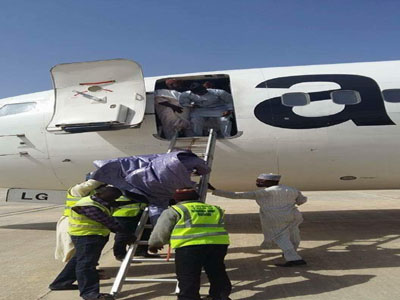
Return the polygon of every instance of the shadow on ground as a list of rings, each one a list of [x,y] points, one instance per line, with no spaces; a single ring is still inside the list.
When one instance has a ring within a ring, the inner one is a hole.
[[[226,263],[229,275],[233,283],[233,299],[245,299],[234,297],[237,292],[245,293],[252,295],[246,299],[278,299],[297,296],[316,295],[362,284],[372,279],[376,276],[368,273],[368,269],[400,267],[400,249],[399,244],[400,210],[355,210],[345,211],[305,212],[303,215],[305,220],[301,227],[303,242],[308,248],[300,248],[299,254],[308,262],[308,266],[293,268],[283,268],[275,267],[275,263],[282,262],[281,253],[278,249],[264,250],[254,246],[248,247],[230,247]],[[175,284],[155,283],[150,286],[136,288],[132,285],[126,285],[124,289],[118,296],[124,299],[150,299],[164,294],[173,296]],[[261,229],[258,214],[227,214],[226,219],[226,226],[230,233],[261,233]],[[135,264],[130,270],[128,276],[167,278],[173,277],[174,266],[165,264]],[[118,268],[106,268],[106,272],[113,276],[117,274]],[[333,275],[324,275],[322,271],[332,271]],[[203,274],[203,286],[208,284]]]
[[[57,222],[47,222],[43,223],[36,223],[20,224],[16,224],[10,225],[0,226],[0,229],[11,229],[30,230],[40,230],[51,231],[55,231],[56,229]]]

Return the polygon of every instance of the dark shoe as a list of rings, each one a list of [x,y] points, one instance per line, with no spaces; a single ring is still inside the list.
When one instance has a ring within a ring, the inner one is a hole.
[[[125,256],[117,256],[114,258],[118,261],[122,261],[121,262],[124,260]]]
[[[51,285],[50,284],[49,289],[53,291],[62,290],[78,290],[78,285],[74,284],[69,285],[59,286]]]
[[[275,264],[276,266],[283,267],[292,267],[304,265],[308,264],[305,262],[307,261],[301,260],[296,260],[294,261],[289,261],[285,263],[281,264]]]
[[[214,298],[210,296],[207,296],[201,299],[202,300],[231,300],[231,298],[227,297],[229,298]]]
[[[102,293],[97,296],[98,297],[93,298],[93,297],[88,298],[84,297],[85,300],[115,300],[115,299],[112,295],[108,294],[107,294]]]
[[[139,252],[141,253],[136,253],[135,257],[136,256],[140,256],[146,258],[158,258],[162,257],[160,255],[156,253],[144,252]]]
[[[101,293],[99,297],[98,296],[97,300],[115,300],[115,299],[112,295],[108,294],[105,294]]]

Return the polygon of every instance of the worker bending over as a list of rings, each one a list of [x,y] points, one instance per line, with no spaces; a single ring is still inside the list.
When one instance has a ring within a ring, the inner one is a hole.
[[[296,205],[301,205],[307,201],[307,197],[303,196],[297,189],[287,186],[279,184],[281,176],[276,174],[260,174],[256,180],[256,184],[260,189],[254,191],[244,192],[234,192],[224,191],[216,189],[211,185],[208,186],[214,190],[213,195],[236,199],[255,199],[260,208],[260,217],[264,240],[261,246],[266,248],[270,248],[274,241],[282,250],[286,263],[282,264],[276,266],[289,267],[307,264],[296,251],[300,243],[300,235],[299,226],[303,220],[301,212],[297,209]]]
[[[75,253],[75,249],[70,236],[68,233],[69,225],[69,217],[71,214],[71,208],[83,197],[92,195],[95,193],[95,189],[105,184],[101,182],[94,180],[90,179],[86,181],[81,183],[74,186],[68,190],[66,196],[66,200],[64,209],[63,214],[57,223],[56,232],[56,240],[55,259],[65,262],[69,261]]]
[[[141,202],[132,203],[130,199],[124,196],[120,196],[116,201],[120,206],[113,209],[112,215],[117,222],[122,226],[128,230],[124,232],[115,232],[113,251],[114,255],[117,260],[122,261],[125,257],[127,253],[127,247],[130,243],[132,235],[135,231],[139,222],[144,209],[148,204]],[[146,255],[147,251],[147,247],[141,246],[140,250],[143,252],[139,253],[137,251],[136,255]]]
[[[229,243],[229,237],[227,232],[224,227],[224,212],[220,207],[203,203],[198,200],[199,196],[194,189],[177,189],[174,198],[177,203],[163,212],[155,226],[149,240],[149,251],[156,252],[166,244],[171,244],[171,247],[175,249],[175,262],[176,272],[180,290],[178,296],[178,300],[199,300],[200,296],[199,292],[201,271],[203,266],[210,282],[209,296],[204,299],[221,300],[228,300],[231,289],[231,283],[226,272],[224,261]]]
[[[48,286],[52,290],[69,290],[76,289],[76,285],[72,284],[77,280],[81,298],[88,300],[98,299],[105,300],[114,299],[111,295],[99,293],[99,277],[96,268],[103,248],[108,240],[110,231],[118,232],[127,230],[114,221],[111,215],[111,211],[112,207],[117,205],[115,200],[119,198],[122,194],[119,189],[112,187],[104,187],[97,190],[93,196],[84,197],[80,200],[72,207],[69,219],[69,230],[75,249],[75,253],[61,272],[53,282]],[[136,236],[132,236],[131,242],[134,242]]]

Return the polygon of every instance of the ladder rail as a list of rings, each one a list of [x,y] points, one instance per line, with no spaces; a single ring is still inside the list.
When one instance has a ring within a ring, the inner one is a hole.
[[[216,140],[216,132],[212,128],[209,133],[208,141],[205,154],[204,160],[206,161],[207,165],[207,166],[211,168],[213,161],[215,148]],[[208,188],[208,184],[211,172],[207,174],[202,176],[201,177],[199,184],[198,192],[199,194],[199,199],[201,202],[205,202]]]
[[[172,152],[175,147],[177,140],[178,136],[178,132],[176,132],[170,142],[170,144],[168,148],[167,153],[168,153]]]
[[[113,296],[120,292],[123,284],[126,279],[126,275],[128,271],[132,258],[134,255],[139,244],[135,242],[135,243],[131,244],[128,249],[127,254],[122,262],[110,292]],[[147,206],[143,212],[137,227],[135,231],[135,235],[137,238],[137,240],[140,240],[146,226],[149,210]]]
[[[144,278],[126,278],[125,282],[177,282],[177,279],[162,279]]]

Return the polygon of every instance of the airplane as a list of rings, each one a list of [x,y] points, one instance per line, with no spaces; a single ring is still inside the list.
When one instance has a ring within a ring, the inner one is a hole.
[[[400,187],[400,157],[398,153],[400,140],[400,61],[393,61],[265,68],[195,73],[144,78],[140,64],[126,59],[111,60],[60,64],[51,69],[54,90],[40,92],[0,99],[0,187],[9,188],[7,201],[24,201],[55,202],[64,201],[65,189],[84,180],[84,175],[93,170],[93,160],[166,152],[170,140],[163,138],[154,107],[154,91],[165,86],[165,80],[173,78],[189,82],[213,82],[217,88],[224,89],[232,94],[234,109],[231,136],[217,139],[211,182],[218,188],[237,191],[254,189],[258,173],[280,173],[283,183],[305,190],[391,189]]]

